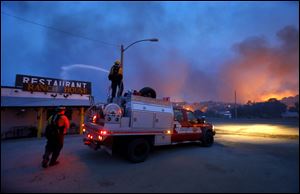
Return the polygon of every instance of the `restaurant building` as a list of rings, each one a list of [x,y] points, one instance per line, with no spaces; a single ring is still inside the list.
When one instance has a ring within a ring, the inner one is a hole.
[[[42,137],[49,117],[54,113],[57,106],[61,105],[66,107],[66,115],[70,121],[70,129],[68,130],[68,134],[82,134],[82,125],[84,121],[84,116],[86,111],[93,102],[93,98],[91,94],[91,82],[70,80],[66,80],[26,75],[16,75],[15,87],[7,86],[1,86],[1,139],[24,137]]]

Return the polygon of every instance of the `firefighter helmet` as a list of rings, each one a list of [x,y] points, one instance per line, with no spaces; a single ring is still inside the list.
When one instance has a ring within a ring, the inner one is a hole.
[[[61,106],[56,107],[56,111],[61,112],[59,111],[66,110],[66,107],[59,105]]]
[[[115,63],[115,65],[121,65],[121,62],[118,60],[116,60]]]

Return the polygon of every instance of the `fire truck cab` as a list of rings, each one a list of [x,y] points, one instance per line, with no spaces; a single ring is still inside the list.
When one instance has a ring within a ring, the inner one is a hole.
[[[96,150],[103,149],[111,154],[119,152],[125,155],[130,161],[135,163],[145,161],[148,156],[151,149],[155,146],[167,145],[190,142],[197,142],[206,147],[213,145],[215,132],[212,124],[206,123],[204,119],[195,117],[194,113],[181,107],[174,107],[169,99],[159,99],[141,96],[129,93],[125,96],[114,99],[114,103],[96,104],[90,107],[86,114],[84,126],[83,125],[84,136],[83,140],[85,144]]]
[[[177,143],[191,141],[200,141],[202,145],[208,147],[212,145],[214,141],[214,137],[215,133],[214,126],[211,124],[206,122],[204,118],[196,118],[196,117],[192,111],[179,107],[174,107],[174,121],[176,124],[176,120],[179,124],[179,127],[175,127],[173,131],[173,133],[171,137],[171,142],[173,143]]]

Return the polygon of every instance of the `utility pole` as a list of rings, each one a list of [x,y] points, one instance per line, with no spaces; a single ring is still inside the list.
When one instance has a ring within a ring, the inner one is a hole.
[[[236,89],[234,94],[235,98],[235,119],[237,119],[237,110],[236,97]]]
[[[123,80],[124,78],[124,68],[123,70],[124,66],[123,64],[124,62],[124,53],[128,48],[137,43],[144,41],[158,42],[160,40],[156,38],[151,38],[153,39],[145,39],[136,41],[132,43],[128,46],[125,49],[124,46],[125,45],[121,44],[121,62],[120,60],[121,64],[121,72],[123,76]],[[122,94],[124,87],[123,81],[122,79],[121,85],[118,92],[118,96],[122,95]]]
[[[121,45],[121,61],[122,75],[123,73],[123,57],[124,53],[125,49],[124,51],[124,47],[125,46]]]

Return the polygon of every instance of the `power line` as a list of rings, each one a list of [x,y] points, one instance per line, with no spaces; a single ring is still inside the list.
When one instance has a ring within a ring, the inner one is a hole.
[[[22,21],[36,25],[46,28],[57,31],[63,33],[76,37],[82,38],[85,39],[92,41],[93,41],[104,44],[111,46],[115,46],[119,47],[119,45],[115,44],[113,44],[102,41],[89,38],[79,35],[75,34],[65,31],[59,29],[51,26],[49,26],[42,24],[32,21],[16,16],[10,14],[4,13],[6,12],[2,12],[0,13],[8,16],[13,17]]]

